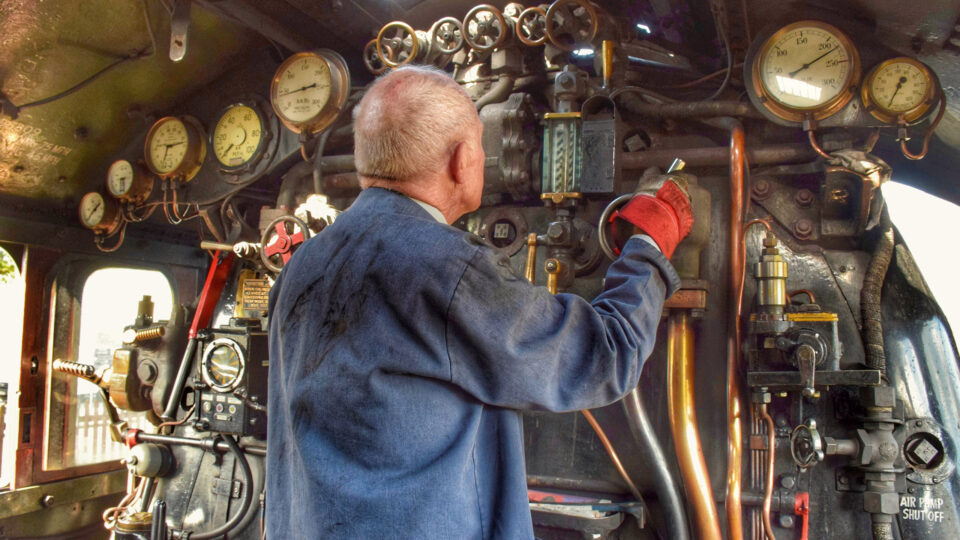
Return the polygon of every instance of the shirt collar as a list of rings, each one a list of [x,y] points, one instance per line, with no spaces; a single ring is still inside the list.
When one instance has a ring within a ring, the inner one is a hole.
[[[433,206],[429,204],[414,198],[408,197],[411,200],[419,205],[430,214],[430,216],[440,223],[446,225],[448,224],[444,216],[438,209]]]

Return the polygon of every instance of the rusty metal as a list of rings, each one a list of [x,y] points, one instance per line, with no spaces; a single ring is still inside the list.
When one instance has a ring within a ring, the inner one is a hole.
[[[718,166],[728,165],[730,158],[730,151],[727,147],[717,146],[717,147],[683,148],[629,152],[623,154],[623,169],[644,169],[654,166],[666,168],[677,157],[683,159],[689,167]],[[751,165],[802,163],[810,162],[816,158],[816,154],[808,144],[785,144],[783,145],[764,145],[741,150]],[[827,144],[827,148],[834,148],[835,144]]]
[[[581,412],[595,432],[599,438],[614,465],[637,501],[642,501],[643,499],[641,494],[637,487],[629,476],[622,463],[617,453],[602,428],[589,410],[582,410]]]
[[[685,289],[680,289],[665,301],[664,310],[677,309],[706,309],[706,303],[707,293],[705,290]]]
[[[706,540],[720,540],[722,536],[716,507],[697,428],[694,381],[694,346],[689,314],[681,309],[670,313],[668,320],[668,405],[671,428],[676,447],[678,462],[689,502],[695,518],[696,537]]]

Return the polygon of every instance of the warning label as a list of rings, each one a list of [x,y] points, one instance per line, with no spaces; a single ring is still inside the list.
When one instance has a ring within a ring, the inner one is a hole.
[[[944,502],[943,498],[938,498],[907,495],[903,495],[900,500],[901,512],[901,518],[904,520],[909,520],[935,522],[939,523],[944,521],[944,512],[940,510],[943,506]]]
[[[242,309],[245,311],[253,311],[266,312],[268,309],[270,286],[268,279],[264,278],[262,279],[248,279],[243,282],[242,289]]]

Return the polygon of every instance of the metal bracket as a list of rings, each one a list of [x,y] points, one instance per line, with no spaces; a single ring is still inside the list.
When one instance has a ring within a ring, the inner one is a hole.
[[[192,0],[173,0],[173,6],[171,24],[171,38],[169,50],[169,56],[171,61],[176,62],[182,61],[186,54],[190,21],[190,16],[192,4]]]

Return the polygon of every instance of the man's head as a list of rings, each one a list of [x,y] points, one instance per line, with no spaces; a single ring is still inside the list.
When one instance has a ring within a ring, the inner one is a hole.
[[[464,213],[475,210],[479,205],[482,191],[484,155],[481,144],[482,125],[470,98],[449,75],[438,69],[421,66],[401,67],[381,77],[372,84],[354,111],[355,162],[363,187],[377,186],[394,189],[435,206],[452,222]]]

